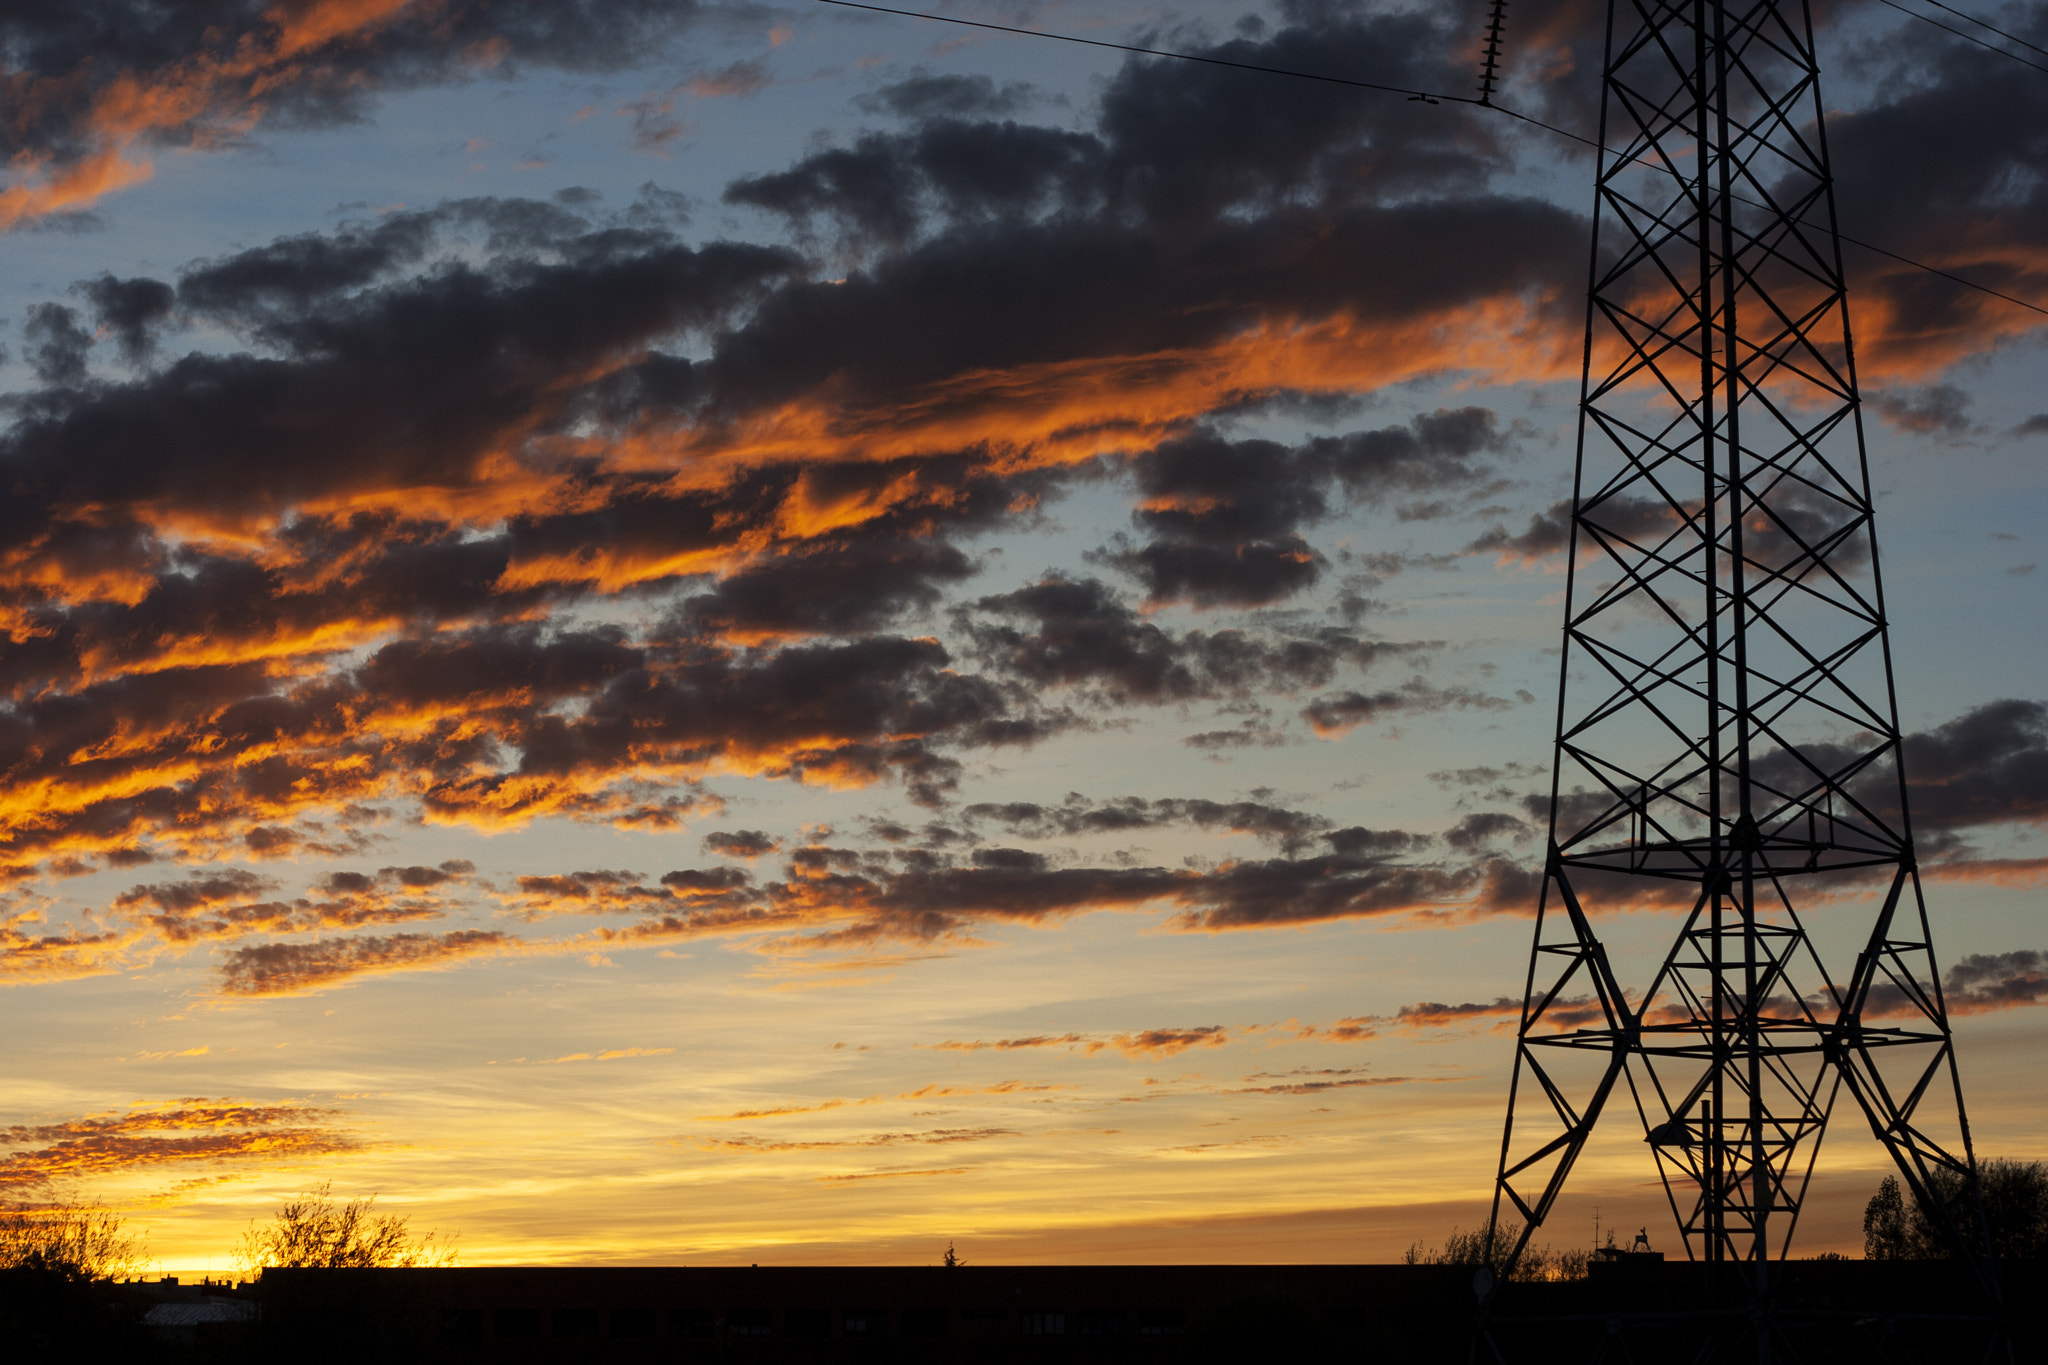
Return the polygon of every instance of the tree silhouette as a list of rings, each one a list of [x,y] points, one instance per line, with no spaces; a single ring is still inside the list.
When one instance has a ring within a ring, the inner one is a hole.
[[[333,1268],[443,1266],[455,1263],[456,1251],[445,1240],[436,1246],[437,1231],[414,1237],[402,1215],[373,1215],[374,1194],[341,1203],[331,1196],[331,1183],[324,1183],[315,1190],[284,1204],[268,1224],[252,1223],[235,1255],[237,1262],[253,1272],[268,1268]]]
[[[1488,1266],[1498,1269],[1498,1264],[1520,1236],[1521,1224],[1509,1221],[1495,1230],[1490,1257],[1486,1231],[1482,1228],[1467,1232],[1454,1227],[1441,1246],[1426,1246],[1419,1240],[1409,1246],[1402,1260],[1409,1265]],[[1509,1278],[1516,1281],[1545,1281],[1578,1280],[1586,1277],[1589,1252],[1573,1248],[1560,1250],[1532,1243],[1524,1249]]]
[[[1979,1186],[1993,1250],[2001,1260],[2048,1258],[2048,1164],[1997,1157],[1979,1164]],[[1954,1253],[1933,1219],[1917,1199],[1909,1202],[1895,1177],[1887,1175],[1866,1206],[1864,1217],[1864,1254],[1867,1259],[1946,1259]],[[1965,1228],[1975,1223],[1975,1211],[1961,1176],[1940,1170],[1931,1182],[1933,1197],[1947,1207],[1958,1210]]]
[[[0,1212],[0,1268],[40,1271],[79,1281],[112,1280],[129,1277],[141,1271],[146,1261],[140,1240],[122,1234],[123,1220],[97,1202],[85,1205],[61,1204],[43,1208],[17,1207]]]

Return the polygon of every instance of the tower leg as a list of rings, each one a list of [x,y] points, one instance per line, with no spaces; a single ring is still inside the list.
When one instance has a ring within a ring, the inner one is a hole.
[[[1992,1300],[1997,1296],[1955,1055],[1916,863],[1812,25],[1805,0],[1634,0],[1610,5],[1546,873],[1525,987],[1488,1246],[1505,1275],[1549,1215],[1617,1095],[1629,1097],[1688,1257],[1737,1289],[1742,1355],[1781,1362],[1789,1349],[1772,1307],[1824,1133],[1838,1101],[1856,1109]],[[1661,959],[1616,962],[1601,930],[1622,915],[1668,914],[1676,929]],[[1828,962],[1801,913],[1819,903],[1869,920],[1854,962]]]

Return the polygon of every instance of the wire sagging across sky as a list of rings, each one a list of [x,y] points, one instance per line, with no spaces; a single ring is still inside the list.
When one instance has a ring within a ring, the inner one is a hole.
[[[1490,100],[1243,62],[1197,54],[1113,42],[958,17],[864,3],[859,0],[815,0],[821,4],[1081,45],[1384,93],[1400,94],[1415,102],[1460,104],[1491,111],[1610,155],[1621,155],[1592,139]],[[1836,230],[1840,240],[1897,262],[2047,317],[2047,308]],[[2041,67],[1886,0],[1880,2],[2047,73],[2048,67]],[[1739,201],[1757,207],[1752,201],[1735,196]]]

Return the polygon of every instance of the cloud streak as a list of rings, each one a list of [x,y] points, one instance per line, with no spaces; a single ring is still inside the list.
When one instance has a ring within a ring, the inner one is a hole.
[[[0,94],[0,108],[13,134],[7,179],[0,182],[0,232],[47,215],[87,208],[105,195],[150,178],[158,149],[212,150],[235,146],[265,120],[314,127],[360,119],[381,90],[464,82],[512,61],[596,71],[631,64],[693,16],[696,6],[547,0],[510,9],[469,0],[313,0],[285,5],[236,0],[202,6],[165,6],[136,0],[87,7],[16,7],[0,25],[12,68]]]
[[[470,929],[436,935],[412,933],[315,940],[303,943],[265,943],[232,949],[220,959],[220,989],[225,995],[248,997],[292,995],[330,988],[372,975],[445,969],[474,958],[514,951],[519,941],[501,931]]]
[[[94,1180],[137,1169],[251,1161],[287,1162],[357,1150],[361,1140],[332,1125],[339,1111],[297,1104],[253,1104],[230,1101],[192,1100],[134,1107],[123,1113],[99,1114],[53,1123],[17,1125],[0,1130],[0,1145],[10,1149],[0,1160],[0,1190],[23,1192],[61,1183]]]

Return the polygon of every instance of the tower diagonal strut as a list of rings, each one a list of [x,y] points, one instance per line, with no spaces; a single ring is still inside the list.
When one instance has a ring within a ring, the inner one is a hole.
[[[1752,1295],[1768,1295],[1772,1264],[1785,1258],[1828,1122],[1860,1117],[1962,1259],[1979,1265],[1993,1294],[1967,1120],[1914,849],[1832,184],[1808,0],[1610,0],[1601,137],[1599,162],[1549,840],[1495,1190],[1495,1263],[1514,1264],[1601,1128],[1640,1127],[1691,1259],[1737,1265]]]

